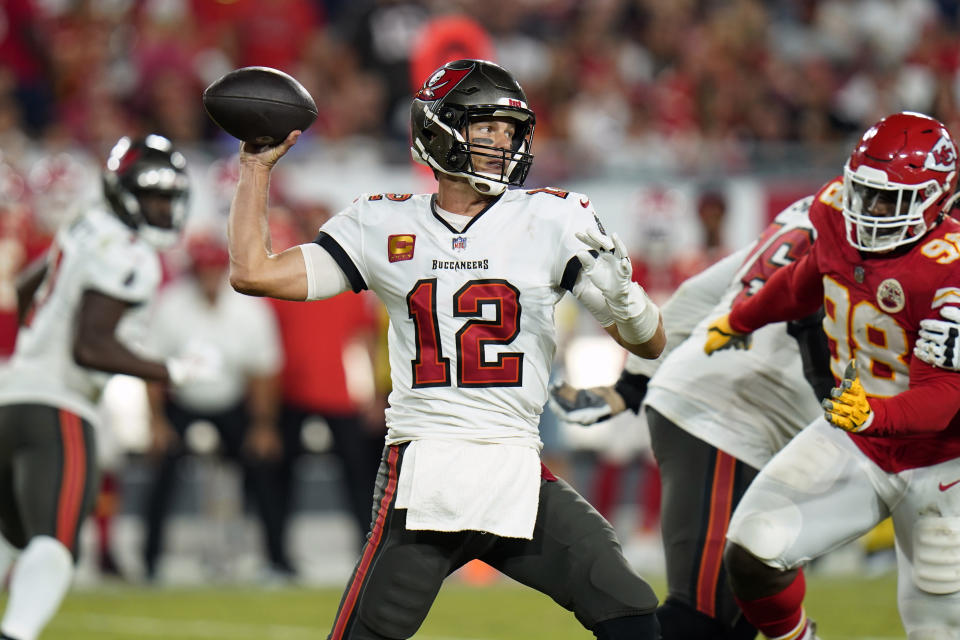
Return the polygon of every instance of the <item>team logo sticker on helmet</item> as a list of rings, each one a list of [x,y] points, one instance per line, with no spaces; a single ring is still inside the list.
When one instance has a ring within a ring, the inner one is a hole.
[[[940,137],[938,141],[927,155],[925,160],[924,167],[928,169],[947,172],[956,170],[957,153],[952,142],[945,137]]]
[[[416,99],[428,101],[441,99],[459,83],[471,70],[470,68],[462,69],[450,69],[445,67],[436,71],[425,83],[415,96]]]
[[[880,283],[877,290],[876,298],[879,306],[887,313],[897,313],[903,310],[905,306],[905,294],[901,284],[896,279],[888,278]]]
[[[414,256],[415,239],[415,235],[411,234],[397,234],[388,236],[388,259],[391,263],[399,261],[411,260]]]

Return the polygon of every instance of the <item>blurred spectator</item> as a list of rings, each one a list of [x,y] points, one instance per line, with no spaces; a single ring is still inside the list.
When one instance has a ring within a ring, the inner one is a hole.
[[[37,223],[33,214],[27,180],[10,164],[0,160],[0,365],[13,354],[18,327],[17,277],[29,263],[43,256],[52,239],[52,233]]]
[[[726,196],[718,190],[708,189],[698,196],[696,207],[697,220],[701,237],[699,243],[693,247],[685,247],[679,251],[671,266],[673,282],[677,284],[704,270],[730,253],[730,249],[726,244],[723,234],[727,211]]]
[[[62,225],[72,220],[84,205],[98,196],[100,189],[100,178],[98,168],[92,160],[74,151],[62,151],[42,156],[31,165],[27,178],[29,188],[33,195],[33,207],[36,220],[46,232],[52,235]]]
[[[27,131],[32,134],[37,134],[48,124],[52,116],[53,96],[50,84],[50,74],[48,54],[50,44],[47,37],[46,26],[35,0],[5,0],[0,6],[0,71],[5,70],[12,74],[15,85],[13,93],[20,105]]]
[[[164,357],[189,354],[210,358],[214,355],[222,361],[224,374],[216,381],[173,389],[160,384],[147,385],[151,414],[151,455],[156,463],[156,472],[149,496],[144,560],[147,578],[154,579],[163,543],[163,530],[176,482],[175,466],[186,452],[183,435],[194,422],[205,421],[216,427],[222,455],[241,464],[262,524],[270,569],[281,577],[296,573],[285,551],[280,505],[286,499],[280,486],[281,440],[277,429],[278,401],[277,375],[282,357],[275,321],[268,305],[261,300],[236,294],[227,283],[228,256],[223,242],[211,235],[195,235],[188,240],[191,271],[160,292],[153,317],[149,345]]]
[[[21,134],[69,135],[73,141],[93,146],[116,137],[116,126],[136,131],[153,125],[183,142],[216,134],[196,98],[199,89],[234,67],[259,64],[281,68],[299,77],[318,102],[320,117],[310,134],[334,139],[387,132],[388,157],[405,159],[407,110],[399,106],[409,94],[410,67],[422,50],[455,57],[463,52],[456,46],[443,54],[445,38],[422,31],[427,24],[453,19],[474,20],[489,35],[497,55],[518,59],[518,73],[538,114],[538,140],[545,153],[537,174],[549,178],[617,169],[625,163],[675,172],[766,169],[768,160],[797,161],[788,143],[836,144],[874,120],[877,112],[906,108],[926,111],[948,123],[960,121],[957,100],[960,31],[953,3],[930,0],[821,0],[797,3],[744,0],[729,2],[591,0],[587,2],[433,2],[426,0],[311,1],[305,0],[210,2],[199,0],[67,3],[7,0],[0,27],[0,141],[13,112]],[[579,153],[570,153],[556,143],[570,143]]]
[[[356,3],[353,7],[353,12],[343,18],[342,36],[358,54],[363,69],[376,75],[386,91],[386,99],[382,116],[385,130],[393,139],[406,142],[408,138],[409,122],[408,98],[411,94],[410,85],[410,55],[418,34],[430,15],[424,3],[414,0],[376,0],[371,3]]]
[[[281,425],[284,441],[284,513],[289,515],[294,463],[303,450],[303,427],[311,421],[319,419],[330,429],[333,453],[339,461],[346,507],[357,528],[357,549],[371,525],[371,500],[384,444],[385,426],[383,413],[387,388],[378,393],[374,376],[375,350],[380,333],[374,300],[368,295],[341,295],[326,300],[303,303],[270,299],[276,313],[284,349]],[[275,251],[312,240],[320,226],[332,213],[323,205],[302,206],[293,214],[288,214],[286,229],[281,229],[277,211],[272,212],[272,233]]]

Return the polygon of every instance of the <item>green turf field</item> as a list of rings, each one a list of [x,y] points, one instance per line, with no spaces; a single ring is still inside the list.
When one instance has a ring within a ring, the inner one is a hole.
[[[291,589],[262,591],[226,587],[203,589],[146,589],[133,586],[72,592],[40,640],[130,640],[167,638],[177,640],[301,640],[326,638],[339,598],[339,589]],[[444,588],[417,638],[421,640],[474,640],[589,639],[594,637],[577,624],[573,617],[536,592],[505,582],[489,587],[471,587],[453,581]],[[904,637],[895,604],[895,579],[891,574],[871,579],[809,577],[807,605],[810,615],[818,621],[822,640],[884,640]],[[658,593],[663,593],[663,581],[653,581]]]

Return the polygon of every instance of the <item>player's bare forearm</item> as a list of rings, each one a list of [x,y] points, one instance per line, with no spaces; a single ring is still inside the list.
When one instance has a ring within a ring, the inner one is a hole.
[[[307,293],[307,282],[305,264],[299,249],[289,249],[280,254],[272,254],[268,218],[270,174],[274,165],[296,142],[301,131],[292,131],[281,144],[271,147],[259,147],[243,142],[240,151],[240,174],[228,221],[228,243],[230,254],[230,282],[234,289],[247,295],[264,296],[290,300],[305,300]]]
[[[648,340],[640,344],[633,344],[626,341],[621,337],[617,328],[616,323],[605,328],[608,334],[619,344],[628,351],[641,358],[648,359],[656,359],[662,352],[666,345],[666,334],[663,325],[662,317],[661,315],[657,329],[653,336]]]
[[[230,260],[230,283],[239,292],[252,295],[266,295],[259,291],[262,274],[267,268],[270,251],[269,231],[267,218],[270,177],[270,167],[253,163],[241,163],[239,179],[230,210],[228,222],[228,244]]]
[[[230,256],[230,282],[234,289],[247,295],[262,296],[291,300],[304,300],[307,295],[307,282],[305,266],[300,249],[295,247],[278,254],[272,254],[267,214],[270,167],[261,163],[247,162],[241,164],[240,175],[228,222],[228,241]]]
[[[81,366],[110,373],[126,374],[148,380],[166,381],[169,377],[165,364],[142,358],[133,352],[117,339],[115,333],[121,317],[130,306],[127,302],[93,291],[85,291],[77,318],[77,327],[72,354],[76,362]]]

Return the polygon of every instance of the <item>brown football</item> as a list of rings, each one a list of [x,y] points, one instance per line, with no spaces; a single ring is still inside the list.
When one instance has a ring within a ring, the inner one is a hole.
[[[267,67],[256,66],[237,69],[228,73],[207,87],[203,93],[203,104],[212,121],[229,134],[243,141],[259,145],[274,145],[282,142],[292,130],[306,130],[315,120],[318,114],[316,105],[309,93],[295,78],[279,70]]]

